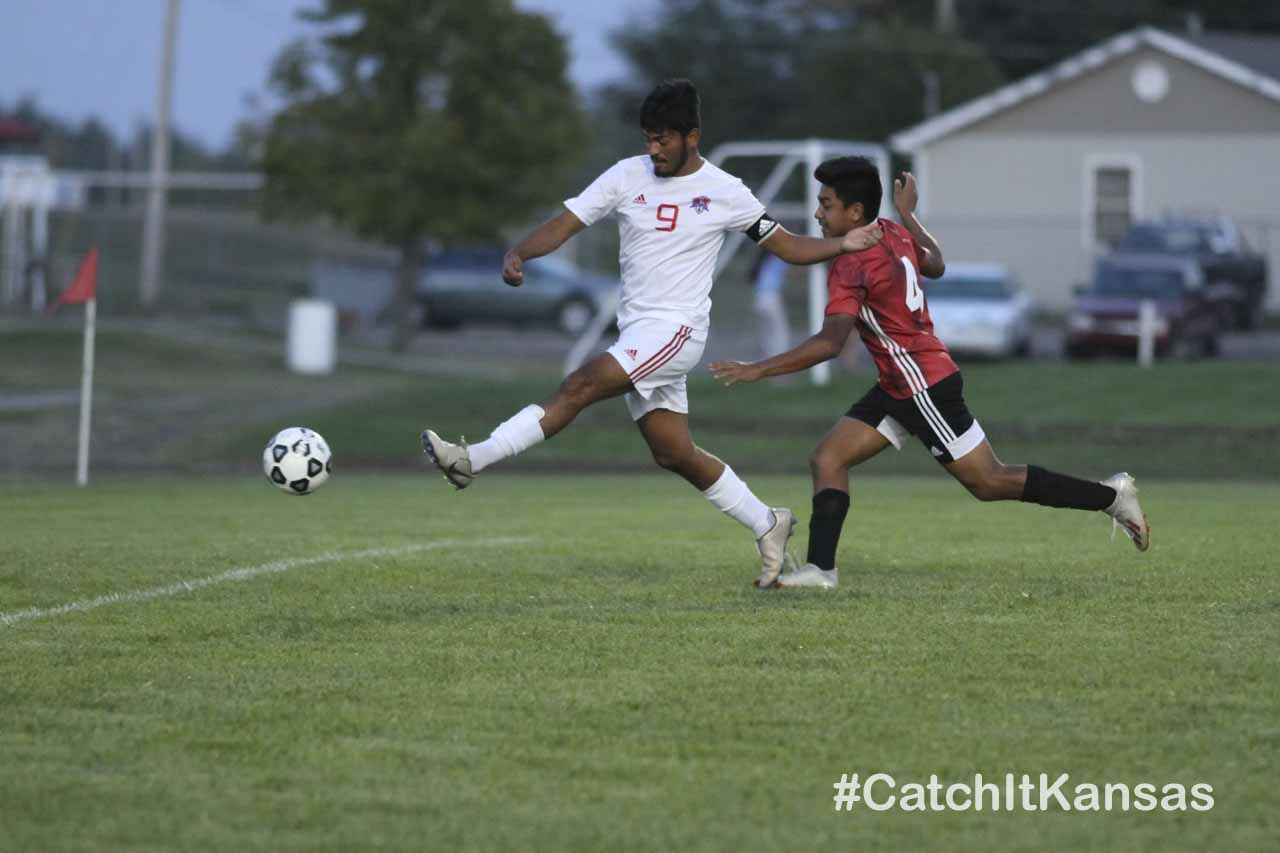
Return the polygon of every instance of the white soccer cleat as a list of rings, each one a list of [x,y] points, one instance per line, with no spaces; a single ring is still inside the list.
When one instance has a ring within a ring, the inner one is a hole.
[[[781,575],[777,581],[777,587],[782,588],[796,588],[811,587],[831,589],[838,587],[838,569],[834,568],[828,572],[811,563],[807,564],[792,572]]]
[[[1124,530],[1139,551],[1146,551],[1150,544],[1150,527],[1146,516],[1142,511],[1137,499],[1137,490],[1134,478],[1126,472],[1120,472],[1100,483],[1113,488],[1117,493],[1112,505],[1103,511],[1113,518],[1113,537],[1116,526]]]
[[[421,434],[424,451],[435,465],[439,468],[446,480],[460,490],[469,486],[475,476],[472,472],[469,451],[464,440],[457,445],[443,440],[433,430],[427,429]]]
[[[775,522],[772,528],[755,543],[762,560],[761,573],[753,584],[758,588],[765,589],[774,585],[782,571],[784,564],[788,558],[786,547],[797,523],[796,517],[789,509],[782,507],[771,508],[775,518]]]

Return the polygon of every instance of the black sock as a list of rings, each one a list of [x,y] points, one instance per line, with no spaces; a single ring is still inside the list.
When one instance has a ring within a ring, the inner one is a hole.
[[[807,557],[807,561],[826,571],[834,570],[835,566],[835,556],[842,528],[850,503],[850,499],[847,493],[834,489],[825,489],[813,497],[811,518],[809,526],[810,534]]]
[[[1114,489],[1097,482],[1088,481],[1050,471],[1033,465],[1028,465],[1022,501],[1057,508],[1073,508],[1087,510],[1105,510],[1115,501],[1116,493]]]

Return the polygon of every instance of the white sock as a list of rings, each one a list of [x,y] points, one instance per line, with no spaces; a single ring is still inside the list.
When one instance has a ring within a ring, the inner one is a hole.
[[[514,456],[545,439],[539,422],[545,413],[541,406],[529,405],[495,428],[488,439],[469,447],[472,472],[476,473],[503,459]]]
[[[722,475],[711,487],[702,493],[714,506],[751,530],[755,538],[759,538],[769,531],[775,523],[774,514],[726,464]]]

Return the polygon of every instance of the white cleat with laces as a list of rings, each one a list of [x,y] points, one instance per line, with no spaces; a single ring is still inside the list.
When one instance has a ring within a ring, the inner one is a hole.
[[[838,587],[838,567],[827,572],[811,562],[806,564],[792,572],[781,575],[776,582],[779,588],[798,588],[809,587],[831,589]]]
[[[1116,527],[1123,529],[1140,552],[1146,551],[1150,544],[1150,527],[1146,516],[1142,511],[1137,499],[1137,490],[1134,478],[1126,472],[1122,472],[1100,482],[1105,486],[1113,488],[1117,495],[1111,506],[1103,511],[1113,519],[1113,539]]]
[[[796,517],[789,509],[775,506],[772,510],[775,520],[773,527],[755,542],[762,561],[761,573],[753,583],[757,588],[764,589],[771,587],[775,584],[788,558],[786,547],[797,523]]]
[[[471,483],[475,476],[472,472],[470,455],[465,440],[455,444],[442,440],[433,430],[427,429],[421,434],[424,451],[435,465],[439,468],[445,479],[459,490],[466,488]]]

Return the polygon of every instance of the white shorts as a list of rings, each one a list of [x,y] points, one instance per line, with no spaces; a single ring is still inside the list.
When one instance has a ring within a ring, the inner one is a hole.
[[[707,332],[663,320],[641,319],[627,326],[608,352],[629,375],[634,389],[625,395],[625,402],[634,421],[651,411],[662,408],[687,415],[688,407],[686,375],[699,364],[706,342]]]

